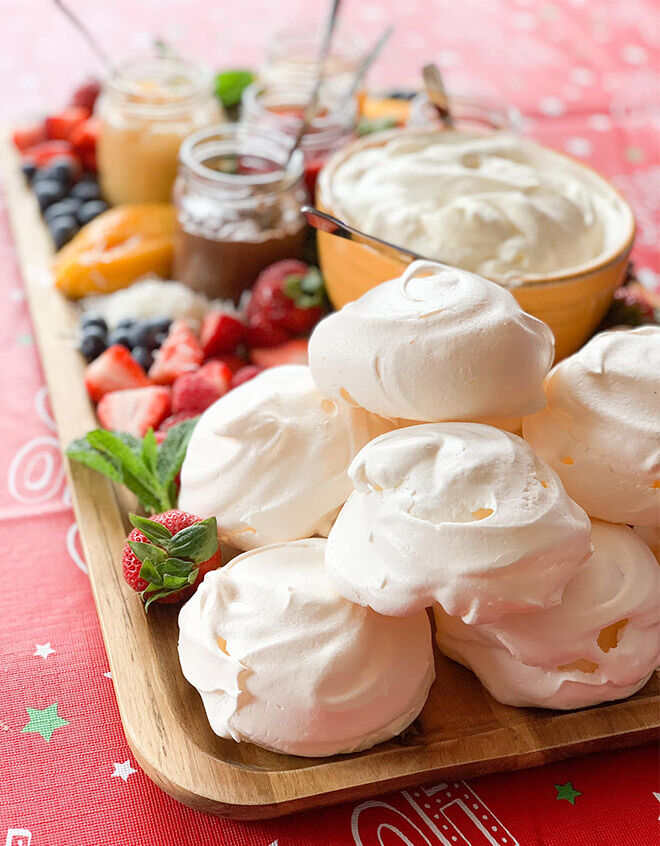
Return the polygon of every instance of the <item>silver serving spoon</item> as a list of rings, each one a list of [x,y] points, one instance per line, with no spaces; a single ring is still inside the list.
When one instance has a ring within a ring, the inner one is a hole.
[[[440,70],[436,64],[431,63],[424,66],[422,70],[422,74],[428,98],[435,107],[442,121],[446,128],[453,128],[453,119],[450,110],[449,102]]]
[[[317,77],[311,95],[304,109],[302,121],[282,169],[286,169],[293,154],[298,148],[304,136],[308,131],[317,109],[320,92],[324,80],[327,60],[335,27],[337,22],[340,0],[331,0],[331,5],[322,36],[317,62]]]
[[[419,260],[431,261],[426,257],[406,248],[367,234],[355,228],[333,216],[321,211],[314,207],[305,205],[301,208],[301,212],[312,227],[320,231],[361,244],[368,246],[391,258],[408,262]]]
[[[382,50],[394,31],[394,26],[388,26],[365,57],[357,70],[349,87],[342,97],[336,111],[340,112],[343,108],[355,95],[359,89],[369,69],[379,56]]]
[[[62,0],[53,0],[54,4],[79,32],[89,45],[92,51],[106,67],[109,71],[114,66],[112,61],[100,43],[83,22],[83,21],[74,14]]]

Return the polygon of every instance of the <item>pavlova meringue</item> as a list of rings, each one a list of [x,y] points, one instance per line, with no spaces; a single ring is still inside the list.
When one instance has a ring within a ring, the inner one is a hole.
[[[511,612],[523,612],[558,604],[566,584],[591,552],[589,518],[566,494],[556,474],[519,437],[483,424],[446,423],[411,426],[382,435],[361,449],[348,470],[355,489],[343,507],[329,535],[326,557],[327,568],[344,597],[384,614],[409,615],[438,602],[448,613],[461,616],[468,623],[491,622]]]
[[[509,418],[529,414],[542,408],[545,403],[541,384],[553,361],[555,339],[547,325],[524,312],[510,293],[500,286],[465,271],[430,262],[413,262],[401,277],[383,283],[318,323],[311,336],[309,358],[313,379],[323,394],[384,416],[417,421],[466,420],[487,422],[492,418]]]
[[[626,523],[644,526],[660,526],[660,326],[646,326],[628,330],[612,330],[598,334],[576,353],[558,364],[550,373],[545,384],[548,405],[545,410],[523,420],[523,435],[537,453],[557,471],[567,491],[591,516],[617,523]]]
[[[384,617],[341,598],[324,569],[325,539],[309,539],[261,548],[243,554],[221,569],[208,574],[192,599],[179,612],[179,657],[184,676],[200,692],[212,730],[224,738],[251,742],[274,751],[305,756],[323,756],[366,749],[401,732],[419,715],[435,675],[429,619],[425,613],[403,619]]]
[[[594,553],[569,583],[558,606],[529,614],[509,615],[491,625],[471,626],[435,607],[437,643],[446,655],[472,669],[495,698],[506,704],[564,709],[583,707],[630,696],[642,687],[660,662],[660,568],[647,546],[627,527],[594,520],[592,536]]]
[[[216,516],[221,540],[242,550],[277,542],[327,534],[338,509],[353,489],[346,470],[358,450],[373,437],[388,430],[392,424],[366,412],[323,397],[316,388],[307,366],[290,365],[271,368],[227,394],[205,411],[194,430],[182,468],[179,507],[202,517]]]

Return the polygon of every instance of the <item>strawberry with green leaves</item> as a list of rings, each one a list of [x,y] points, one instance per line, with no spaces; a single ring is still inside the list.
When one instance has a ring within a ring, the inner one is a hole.
[[[128,585],[142,596],[146,610],[153,603],[175,603],[188,598],[207,573],[221,565],[221,553],[218,542],[216,517],[204,519],[180,510],[174,509],[148,519],[131,513],[130,520],[134,527],[128,536],[122,555],[123,574]]]

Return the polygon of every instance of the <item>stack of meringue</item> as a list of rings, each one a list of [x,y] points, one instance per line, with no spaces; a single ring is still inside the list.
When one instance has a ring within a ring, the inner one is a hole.
[[[559,708],[579,707],[631,695],[644,684],[660,660],[660,568],[642,537],[658,532],[660,484],[657,377],[660,372],[660,328],[598,335],[581,352],[550,370],[555,346],[548,327],[522,311],[508,290],[469,273],[428,262],[415,262],[401,278],[384,283],[319,323],[310,340],[310,367],[274,367],[227,395],[206,411],[195,430],[182,471],[180,507],[217,519],[222,539],[248,551],[208,577],[180,613],[180,660],[185,677],[200,691],[213,730],[223,737],[249,741],[279,752],[315,756],[360,750],[397,735],[421,713],[434,673],[427,609],[433,607],[440,650],[473,670],[494,697],[509,704]],[[636,524],[636,532],[589,518]],[[507,430],[521,427],[525,440]]]

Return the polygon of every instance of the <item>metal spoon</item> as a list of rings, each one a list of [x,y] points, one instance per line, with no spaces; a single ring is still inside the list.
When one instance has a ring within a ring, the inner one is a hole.
[[[410,250],[362,232],[333,216],[321,211],[314,207],[305,205],[301,208],[301,212],[312,227],[320,231],[358,243],[366,245],[391,258],[408,262],[416,260],[430,260],[423,256]]]
[[[80,33],[87,42],[91,49],[104,65],[109,69],[113,68],[113,63],[101,44],[86,26],[65,4],[62,0],[53,0],[54,5],[67,17],[72,24]]]
[[[453,128],[453,121],[450,110],[449,102],[441,73],[437,65],[432,63],[424,66],[422,71],[426,92],[429,99],[436,109],[445,127],[448,128]]]
[[[332,0],[328,17],[323,31],[321,43],[317,60],[317,77],[310,98],[305,107],[302,121],[283,167],[285,171],[293,154],[298,149],[303,137],[307,133],[316,111],[320,92],[325,76],[325,68],[335,27],[337,22],[340,0]]]
[[[382,50],[394,31],[394,26],[389,26],[381,35],[367,55],[366,55],[358,69],[348,89],[342,97],[336,111],[340,112],[343,108],[355,95],[359,89],[369,69],[379,56]]]

